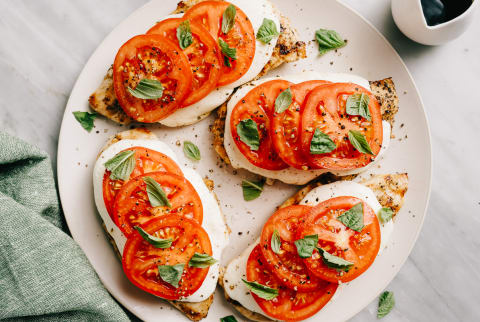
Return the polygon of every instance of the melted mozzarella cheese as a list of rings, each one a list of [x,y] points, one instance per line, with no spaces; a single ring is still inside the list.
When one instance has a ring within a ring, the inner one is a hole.
[[[246,266],[249,255],[255,246],[259,243],[259,238],[239,256],[230,262],[226,268],[223,279],[225,291],[229,297],[238,302],[244,307],[249,310],[266,316],[262,309],[258,305],[250,294],[242,279],[246,279]],[[300,203],[300,204],[313,206],[331,198],[341,196],[352,196],[363,200],[372,208],[377,215],[381,207],[372,190],[366,186],[350,181],[340,181],[318,187],[309,192]],[[381,244],[378,256],[386,246],[389,239],[393,231],[393,221],[390,221],[385,224],[381,224]],[[340,285],[330,302],[336,298],[343,287],[348,287],[348,285]]]
[[[254,87],[271,80],[280,78],[280,77],[273,77],[255,81],[238,89],[229,101],[227,105],[227,112],[225,125],[224,144],[226,151],[233,168],[243,168],[251,172],[268,178],[277,179],[288,184],[302,185],[307,183],[322,174],[328,172],[341,176],[360,173],[375,165],[382,157],[389,145],[391,128],[388,122],[382,120],[383,132],[383,141],[381,150],[375,160],[364,167],[356,169],[344,171],[312,170],[307,171],[298,169],[291,167],[281,170],[267,170],[256,166],[249,162],[236,145],[231,134],[230,117],[233,109],[240,100]],[[369,82],[365,79],[353,74],[328,73],[306,72],[306,73],[290,75],[282,78],[293,83],[298,83],[310,80],[327,80],[333,82],[351,82],[360,85],[366,89],[370,88]]]
[[[173,114],[160,121],[161,124],[171,127],[175,127],[187,125],[195,123],[208,116],[211,111],[225,102],[232,93],[235,88],[255,78],[261,72],[263,68],[270,59],[278,37],[272,40],[269,44],[264,44],[257,39],[254,58],[248,71],[238,80],[230,84],[218,88],[199,101],[185,108],[176,110]],[[272,19],[275,23],[279,32],[280,30],[280,23],[278,18],[270,1],[266,0],[258,0],[254,1],[248,0],[230,0],[228,1],[240,8],[246,15],[249,19],[256,34],[262,23],[264,18]]]
[[[105,206],[103,198],[103,177],[106,169],[104,163],[123,150],[132,147],[139,146],[151,149],[165,154],[178,164],[178,161],[175,154],[165,143],[155,140],[121,140],[104,150],[99,157],[95,165],[93,173],[94,195],[96,206],[109,234],[112,236],[121,254],[123,254],[123,250],[127,239],[121,231],[115,224],[109,215]],[[202,226],[208,234],[212,245],[212,256],[216,259],[220,261],[223,251],[228,244],[229,234],[218,204],[215,198],[205,185],[200,175],[195,171],[189,168],[183,167],[181,169],[185,177],[193,186],[197,192],[202,202],[203,210],[203,221]],[[219,272],[219,262],[209,267],[209,272],[202,285],[195,293],[181,300],[187,302],[199,302],[208,298],[215,290]]]

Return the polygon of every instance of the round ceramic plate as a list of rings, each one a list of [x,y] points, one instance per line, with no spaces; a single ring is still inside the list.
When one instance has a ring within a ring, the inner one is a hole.
[[[350,318],[377,297],[395,276],[410,253],[422,225],[429,197],[431,178],[431,151],[429,130],[421,100],[416,87],[404,63],[384,37],[370,24],[354,11],[335,0],[273,0],[281,11],[287,14],[300,34],[300,38],[308,43],[308,58],[298,62],[287,64],[269,73],[274,75],[313,69],[323,72],[344,72],[358,74],[370,80],[393,77],[400,99],[400,110],[396,117],[394,129],[395,138],[380,165],[370,171],[377,173],[408,172],[409,187],[404,206],[395,220],[395,230],[387,248],[368,271],[340,293],[338,299],[327,306],[314,317],[319,320],[340,321]],[[143,33],[157,21],[175,9],[177,0],[159,0],[150,2],[136,11],[111,32],[92,55],[76,82],[66,108],[60,134],[58,152],[58,179],[62,206],[72,235],[86,254],[105,286],[116,299],[140,318],[146,320],[188,320],[183,315],[161,300],[134,287],[123,274],[122,267],[104,233],[94,203],[92,181],[92,172],[96,157],[109,136],[126,129],[100,117],[95,122],[95,129],[89,134],[73,118],[72,111],[88,109],[87,99],[101,82],[119,47],[132,36]],[[171,146],[183,163],[196,169],[203,176],[215,180],[215,190],[232,231],[230,245],[222,260],[224,264],[240,253],[250,243],[256,239],[264,222],[274,212],[275,208],[299,188],[278,182],[265,188],[260,198],[247,203],[242,198],[241,180],[255,176],[242,171],[236,171],[220,162],[212,147],[212,136],[208,129],[214,120],[212,116],[194,125],[175,129],[163,128],[157,125],[149,126],[159,138]],[[330,52],[320,57],[313,38],[317,28],[335,29],[348,40],[348,45],[336,52]],[[206,321],[217,321],[223,316],[234,314],[240,319],[240,315],[223,298],[223,291],[218,289]],[[198,144],[203,157],[199,163],[186,160],[178,143],[188,139]]]

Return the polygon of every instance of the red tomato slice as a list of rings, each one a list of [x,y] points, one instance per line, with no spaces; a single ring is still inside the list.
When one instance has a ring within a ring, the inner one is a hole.
[[[192,90],[190,94],[183,102],[183,107],[188,106],[202,99],[215,89],[220,78],[221,74],[221,67],[223,64],[223,59],[219,48],[217,42],[204,27],[200,24],[189,22],[193,40],[192,44],[182,51],[187,57],[190,63],[193,75]],[[178,45],[177,28],[184,19],[178,18],[170,18],[159,22],[146,33],[149,34],[159,34],[168,38]]]
[[[195,253],[212,255],[211,243],[205,230],[195,221],[175,215],[169,215],[155,218],[142,227],[146,232],[157,237],[166,239],[172,238],[173,242],[171,247],[165,249],[153,247],[136,232],[127,240],[123,254],[122,263],[125,274],[134,285],[147,292],[165,299],[174,300],[191,295],[200,288],[208,273],[210,267],[204,268],[189,267],[188,262]],[[158,265],[173,265],[185,263],[184,270],[177,289],[160,278],[158,271]]]
[[[321,280],[315,291],[309,292],[296,291],[283,286],[278,278],[276,278],[265,264],[260,249],[260,245],[257,245],[250,255],[247,264],[247,279],[279,290],[279,294],[274,300],[265,300],[252,293],[253,298],[267,315],[275,319],[286,321],[299,321],[310,317],[322,309],[333,296],[337,289],[338,284],[329,283]]]
[[[303,153],[307,155],[311,167],[333,170],[343,170],[359,168],[365,166],[373,160],[372,155],[364,154],[354,149],[348,138],[348,134],[350,130],[358,131],[365,136],[374,154],[377,155],[381,148],[383,137],[383,132],[380,106],[374,95],[361,86],[350,83],[336,83],[319,87],[311,91],[305,103],[302,118],[302,127],[301,139]],[[371,121],[359,116],[351,116],[346,114],[346,101],[348,96],[356,93],[364,93],[370,97],[369,106]],[[318,128],[335,142],[337,148],[329,153],[314,155],[310,153],[310,146],[313,135],[316,128]]]
[[[249,19],[241,9],[236,6],[236,13],[234,26],[227,34],[223,34],[221,29],[223,13],[230,4],[229,2],[209,1],[204,1],[197,4],[191,8],[185,13],[183,18],[188,19],[193,22],[201,24],[209,31],[216,41],[220,38],[226,42],[232,48],[236,48],[236,60],[229,58],[231,68],[222,63],[222,74],[217,85],[221,86],[229,84],[241,78],[248,70],[252,64],[255,53],[256,41],[254,29]]]
[[[269,219],[265,224],[262,231],[260,242],[262,255],[265,259],[265,263],[273,274],[288,288],[300,291],[310,292],[316,290],[323,282],[308,271],[302,258],[298,256],[297,248],[294,243],[296,239],[296,231],[299,225],[303,222],[306,215],[311,208],[310,206],[294,205],[277,210]],[[281,241],[280,254],[276,254],[272,249],[271,245],[272,235],[276,229],[279,233]]]
[[[299,169],[308,170],[308,160],[303,154],[300,137],[301,131],[301,117],[303,110],[304,101],[311,90],[318,86],[331,83],[329,81],[321,80],[311,80],[291,86],[292,98],[292,104],[284,112],[280,113],[273,112],[272,125],[270,130],[274,146],[278,154],[286,163],[295,168]]]
[[[356,197],[351,197],[343,196],[330,199],[319,204],[310,211],[306,220],[297,230],[297,240],[307,235],[313,235],[318,234],[319,238],[318,246],[325,250],[331,254],[342,258],[355,264],[347,272],[327,267],[324,263],[319,253],[315,250],[311,258],[304,259],[307,266],[311,273],[324,280],[335,283],[342,282],[348,282],[356,278],[369,268],[375,259],[379,250],[381,239],[380,226],[376,215],[369,205]],[[359,232],[353,230],[347,227],[336,218],[360,202],[363,204],[364,216],[364,228]]]
[[[276,98],[282,91],[292,85],[290,82],[283,80],[272,80],[255,87],[242,99],[237,103],[232,112],[230,120],[231,132],[234,141],[238,148],[247,159],[251,163],[258,167],[270,170],[280,170],[289,167],[278,155],[274,148],[269,129],[271,116],[273,112]],[[250,149],[248,145],[241,141],[237,131],[237,124],[246,119],[252,119],[257,124],[257,128],[259,132],[260,144],[259,149],[255,151]]]
[[[140,122],[151,123],[159,121],[174,112],[182,103],[191,90],[192,86],[192,74],[189,61],[178,46],[167,38],[160,35],[139,35],[132,38],[121,47],[116,55],[113,67],[113,77],[115,94],[120,105],[127,115]],[[161,82],[164,89],[162,97],[158,99],[138,99],[129,93],[128,88],[135,89],[138,83],[144,78],[157,80]]]
[[[133,147],[121,151],[131,150],[135,152],[135,157],[136,165],[130,176],[132,178],[151,172],[162,171],[168,172],[180,176],[184,175],[176,163],[166,155],[157,151],[142,147]],[[113,221],[113,208],[115,199],[117,192],[121,189],[125,182],[122,180],[114,180],[110,179],[110,171],[106,170],[103,179],[103,197],[106,208]]]
[[[154,172],[136,177],[128,181],[117,194],[113,209],[114,221],[126,236],[131,236],[134,231],[133,226],[142,225],[154,218],[164,216],[168,214],[175,214],[190,219],[194,219],[201,225],[203,217],[203,209],[201,200],[191,183],[183,177],[164,172]],[[146,191],[146,185],[143,178],[147,176],[150,177],[160,184],[172,206],[170,209],[166,206],[152,207]]]

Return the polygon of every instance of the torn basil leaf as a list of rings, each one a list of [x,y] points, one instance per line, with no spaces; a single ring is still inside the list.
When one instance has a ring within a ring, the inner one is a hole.
[[[111,171],[110,179],[115,180],[124,180],[124,181],[129,179],[131,174],[135,167],[136,162],[135,157],[135,152],[131,150],[127,150],[118,153],[104,164],[107,170]]]
[[[370,97],[363,93],[358,93],[348,96],[346,103],[346,114],[354,116],[358,115],[370,121],[371,119],[371,115],[369,109],[369,105]]]
[[[89,132],[93,129],[94,125],[94,121],[97,116],[97,114],[96,113],[92,113],[79,111],[74,111],[73,114],[75,118],[80,124],[83,128]]]
[[[195,253],[192,257],[189,262],[189,267],[205,268],[210,266],[216,263],[218,261],[215,259],[207,254],[202,254],[195,252]]]
[[[363,229],[364,225],[364,219],[363,204],[364,203],[360,202],[348,210],[337,217],[337,220],[343,223],[344,225],[353,230],[359,232]]]
[[[319,47],[319,51],[320,55],[324,55],[327,51],[343,47],[346,43],[342,38],[335,30],[320,29],[315,31],[315,38],[317,42]]]
[[[298,254],[301,258],[308,258],[312,256],[313,251],[316,247],[318,242],[318,235],[314,234],[316,235],[305,235],[303,239],[299,239],[294,242],[296,246]]]
[[[275,112],[278,113],[283,113],[292,103],[292,96],[291,89],[287,88],[278,95],[275,101]]]
[[[345,260],[342,258],[329,253],[323,249],[319,247],[317,247],[317,249],[321,256],[325,265],[328,267],[340,270],[347,271],[353,266],[353,263]]]
[[[223,55],[232,59],[235,60],[237,59],[236,54],[236,48],[229,47],[228,43],[223,40],[224,39],[219,38],[218,41],[220,47]]]
[[[280,254],[281,243],[281,239],[278,231],[275,229],[272,235],[271,240],[271,247],[273,252],[277,254]]]
[[[177,28],[176,30],[176,34],[179,44],[180,48],[183,50],[190,46],[193,42],[193,37],[191,32],[189,20],[184,20],[186,21],[181,22]]]
[[[256,122],[251,119],[244,119],[239,122],[236,127],[237,131],[241,141],[250,147],[251,151],[258,151],[260,143],[259,134]]]
[[[190,141],[184,141],[183,150],[185,155],[189,158],[193,160],[198,161],[201,159],[201,156],[199,148],[193,143]]]
[[[263,180],[259,181],[253,181],[243,180],[242,183],[243,196],[245,201],[250,201],[255,199],[258,198],[263,190],[264,182]]]
[[[226,34],[233,28],[235,22],[236,10],[235,6],[231,4],[226,8],[226,9],[223,14],[222,19],[222,23],[221,28],[223,33]]]
[[[138,226],[134,226],[134,228],[138,231],[142,238],[154,247],[157,248],[161,248],[163,249],[171,247],[173,240],[172,238],[164,239],[151,235],[144,230],[140,227]]]
[[[171,285],[176,288],[178,288],[184,269],[185,264],[178,264],[174,265],[158,265],[158,270],[160,278],[165,282]]]
[[[373,152],[366,138],[361,132],[353,130],[350,130],[348,134],[348,138],[351,143],[359,152],[367,154],[373,155]]]
[[[266,18],[265,17],[262,23],[262,24],[258,30],[255,38],[265,44],[268,44],[272,39],[276,38],[279,34],[277,27],[274,21],[270,19]]]
[[[128,88],[129,93],[133,96],[140,99],[157,99],[162,97],[163,93],[163,87],[160,81],[152,79],[148,79],[144,78],[138,83],[135,89]]]
[[[278,290],[261,284],[253,281],[248,281],[244,279],[242,279],[248,289],[259,297],[266,300],[272,300],[276,298],[278,296],[279,292]]]
[[[238,322],[236,318],[232,315],[228,316],[226,316],[222,318],[220,318],[220,322]]]
[[[395,305],[395,301],[393,292],[387,291],[385,291],[380,295],[377,313],[377,318],[382,318],[389,314]]]
[[[384,223],[385,223],[391,220],[393,216],[394,213],[392,209],[387,207],[382,207],[384,208],[381,208],[378,214],[378,218],[379,217],[381,222]]]
[[[310,153],[313,154],[319,154],[328,153],[336,149],[336,145],[327,134],[323,133],[320,129],[316,128],[310,144]]]
[[[142,178],[144,179],[143,180],[146,184],[146,189],[148,197],[150,203],[153,207],[166,206],[170,208],[172,206],[171,205],[166,194],[158,182],[156,182],[153,178],[146,176]]]

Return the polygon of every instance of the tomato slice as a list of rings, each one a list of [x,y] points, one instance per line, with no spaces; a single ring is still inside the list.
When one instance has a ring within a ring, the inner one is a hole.
[[[151,123],[159,121],[174,112],[182,103],[191,90],[193,77],[187,57],[175,43],[163,36],[149,34],[151,35],[139,35],[132,38],[121,47],[116,55],[113,67],[113,77],[115,94],[120,105],[127,115],[140,122]],[[162,97],[158,99],[142,99],[134,97],[127,88],[135,89],[138,83],[145,78],[160,81],[164,89]]]
[[[331,254],[342,258],[353,263],[353,267],[348,270],[348,272],[327,267],[316,249],[311,258],[304,259],[307,266],[311,273],[324,280],[331,282],[349,282],[357,277],[370,267],[377,255],[380,247],[381,237],[380,226],[376,215],[369,205],[356,197],[343,196],[330,199],[319,204],[310,211],[306,220],[298,229],[297,234],[297,239],[302,238],[307,235],[312,235],[317,234],[319,238],[318,246],[325,250]],[[363,203],[364,217],[364,226],[359,233],[347,227],[336,218],[359,203]]]
[[[185,14],[183,18],[188,19],[192,22],[202,24],[218,42],[219,38],[226,42],[230,47],[236,49],[236,61],[228,57],[231,67],[226,66],[222,61],[222,74],[217,85],[221,86],[229,84],[241,78],[248,70],[252,64],[255,53],[256,41],[254,29],[249,19],[241,9],[236,6],[235,22],[232,29],[225,35],[221,29],[223,13],[230,4],[229,2],[209,1],[203,1],[190,8]]]
[[[157,237],[166,239],[171,238],[173,242],[171,247],[163,249],[154,247],[142,238],[137,231],[127,241],[124,249],[122,261],[124,272],[131,282],[142,290],[165,299],[174,300],[191,295],[200,287],[208,274],[209,268],[201,268],[189,267],[188,262],[195,253],[212,255],[212,250],[210,240],[205,230],[196,221],[175,215],[167,215],[153,220],[142,226],[146,232]],[[175,265],[178,264],[185,264],[181,279],[177,288],[163,281],[160,277],[158,271],[158,265]]]
[[[131,150],[135,152],[135,157],[136,165],[130,176],[132,178],[151,172],[162,171],[168,172],[180,176],[184,176],[178,165],[170,158],[164,154],[157,151],[142,147],[133,147],[121,151]],[[121,189],[125,182],[122,180],[112,180],[110,177],[110,171],[106,170],[103,179],[103,198],[108,213],[113,221],[113,206],[117,192]]]
[[[188,106],[202,99],[215,89],[220,78],[221,74],[221,67],[223,64],[221,53],[216,40],[210,34],[201,24],[189,22],[191,32],[193,40],[192,44],[183,50],[189,61],[193,75],[192,89],[191,94],[187,96],[183,102],[182,107]],[[184,19],[178,18],[170,18],[159,22],[146,33],[149,34],[159,34],[168,38],[178,45],[177,32],[177,28]]]
[[[133,227],[144,224],[156,217],[160,217],[169,214],[175,214],[187,218],[196,220],[201,225],[203,217],[203,209],[201,200],[191,183],[183,177],[169,173],[163,172],[152,172],[144,176],[142,175],[129,180],[118,193],[114,203],[113,213],[114,215],[114,221],[126,236],[131,236],[134,231]],[[147,176],[153,178],[162,188],[171,204],[171,208],[166,206],[152,207],[146,191],[146,185],[143,178]]]
[[[348,138],[348,134],[350,130],[358,131],[365,136],[374,154],[377,155],[381,148],[383,137],[383,132],[380,106],[374,95],[359,85],[350,83],[337,83],[318,87],[311,91],[305,103],[302,117],[301,138],[303,152],[308,158],[310,166],[314,168],[322,168],[332,170],[343,170],[359,168],[365,166],[373,160],[372,155],[364,154],[354,149]],[[359,116],[351,116],[346,114],[346,101],[348,96],[357,93],[363,93],[369,96],[369,108],[371,116],[371,121]],[[330,153],[318,154],[314,155],[310,153],[310,145],[316,127],[328,135],[335,143],[337,148]]]
[[[284,162],[297,169],[308,170],[308,160],[303,154],[300,137],[301,131],[301,118],[303,110],[304,101],[311,90],[318,86],[330,83],[330,81],[320,80],[307,81],[291,86],[292,100],[292,104],[284,112],[280,113],[273,112],[272,125],[270,131],[275,149]]]
[[[282,91],[293,84],[284,80],[271,80],[253,88],[247,95],[238,102],[232,111],[230,120],[231,132],[234,141],[238,148],[248,161],[258,167],[270,170],[280,170],[289,167],[278,155],[275,150],[273,144],[269,131],[271,116],[273,112],[276,98]],[[242,121],[248,119],[252,119],[257,125],[260,141],[259,149],[255,151],[242,141],[237,131],[237,125]]]
[[[269,219],[265,224],[262,231],[260,242],[262,254],[266,261],[266,265],[270,268],[270,270],[286,287],[300,291],[310,292],[316,290],[323,282],[308,271],[303,259],[298,256],[297,248],[294,243],[296,239],[296,231],[299,225],[303,222],[306,215],[311,208],[310,206],[294,205],[277,210]],[[280,254],[275,253],[272,249],[271,244],[272,236],[275,230],[278,232],[281,241]]]
[[[324,281],[320,281],[316,289],[311,292],[296,291],[285,287],[275,275],[271,273],[268,266],[265,265],[260,249],[260,245],[257,245],[250,254],[247,264],[247,279],[279,290],[279,294],[274,300],[265,300],[252,293],[253,298],[267,315],[275,319],[287,321],[298,321],[303,320],[313,315],[322,309],[333,296],[337,289],[338,284],[330,283]]]

